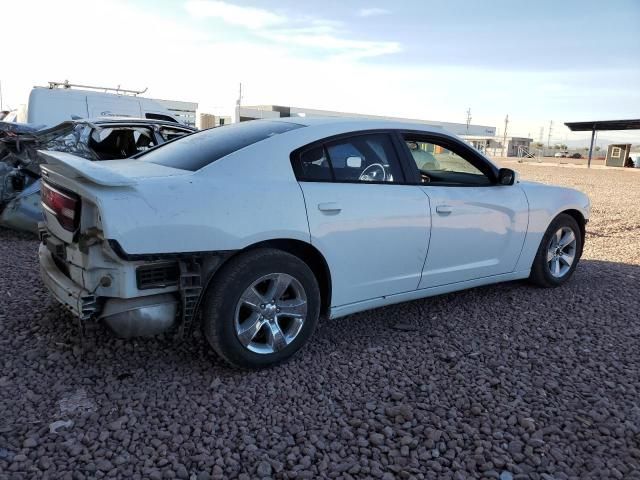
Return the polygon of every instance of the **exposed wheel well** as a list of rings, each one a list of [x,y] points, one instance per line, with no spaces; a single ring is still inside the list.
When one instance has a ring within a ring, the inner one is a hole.
[[[331,277],[329,268],[323,256],[315,247],[308,243],[302,241],[291,239],[273,239],[253,244],[237,252],[234,256],[253,249],[266,247],[278,249],[294,255],[307,264],[314,274],[319,285],[321,296],[321,314],[328,315],[331,303]]]
[[[585,240],[586,226],[586,220],[583,215],[579,210],[570,209],[559,213],[567,214],[574,218],[578,224],[580,231],[582,240],[582,244],[580,247],[580,257],[582,253],[582,248]]]

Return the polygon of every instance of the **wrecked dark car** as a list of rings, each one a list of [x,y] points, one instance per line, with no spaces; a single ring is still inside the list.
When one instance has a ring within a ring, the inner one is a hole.
[[[93,161],[126,159],[178,137],[194,132],[194,128],[168,121],[122,118],[100,118],[93,120],[71,120],[50,128],[40,128],[36,126],[0,121],[0,226],[37,233],[37,223],[43,219],[40,203],[40,165],[44,160],[37,154],[38,150],[66,152]]]

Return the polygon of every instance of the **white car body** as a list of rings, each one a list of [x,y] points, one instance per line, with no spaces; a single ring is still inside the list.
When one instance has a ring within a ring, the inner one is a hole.
[[[65,231],[55,215],[47,211],[40,254],[43,278],[56,297],[76,315],[85,318],[104,314],[94,305],[107,298],[140,304],[166,301],[181,290],[179,285],[139,290],[136,280],[136,268],[181,257],[215,258],[216,266],[230,256],[256,245],[302,245],[321,256],[330,277],[322,311],[333,318],[377,307],[498,282],[528,278],[539,245],[551,221],[563,211],[582,219],[582,228],[589,217],[589,199],[577,190],[515,180],[514,185],[450,186],[423,184],[334,183],[298,181],[291,164],[292,151],[326,138],[368,132],[408,131],[443,137],[462,144],[461,140],[435,127],[376,120],[290,118],[275,121],[302,126],[235,150],[195,172],[136,160],[88,162],[68,154],[43,152],[50,163],[43,166],[43,181],[81,196],[81,218],[76,232]],[[63,273],[50,254],[54,249],[62,253],[69,273]],[[499,169],[488,158],[481,156],[489,167]]]

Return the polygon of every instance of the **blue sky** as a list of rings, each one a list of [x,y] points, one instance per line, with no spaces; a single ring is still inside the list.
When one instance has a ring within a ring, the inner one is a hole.
[[[280,104],[464,123],[467,107],[472,109],[472,122],[501,127],[506,113],[511,118],[510,133],[538,137],[541,125],[546,139],[549,120],[554,120],[554,141],[580,140],[584,135],[569,133],[561,124],[566,121],[640,117],[640,0],[490,1],[387,1],[235,0],[90,1],[68,0],[62,9],[57,2],[25,0],[5,5],[5,38],[24,38],[19,68],[0,71],[6,103],[24,103],[29,87],[67,78],[76,83],[119,85],[132,88],[148,87],[151,96],[198,101],[206,112],[229,113],[236,99],[238,82],[243,81],[246,104]],[[34,62],[26,59],[42,56],[42,46],[52,39],[70,51]],[[640,132],[606,133],[607,137],[640,143]]]

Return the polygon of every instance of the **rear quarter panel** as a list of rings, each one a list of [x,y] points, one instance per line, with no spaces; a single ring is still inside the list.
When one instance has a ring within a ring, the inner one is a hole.
[[[296,181],[288,159],[254,151],[242,154],[238,152],[215,162],[205,169],[183,177],[148,178],[131,187],[121,189],[98,197],[105,237],[117,240],[127,254],[238,250],[261,241],[280,238],[289,238],[309,242],[309,231],[302,191]]]

